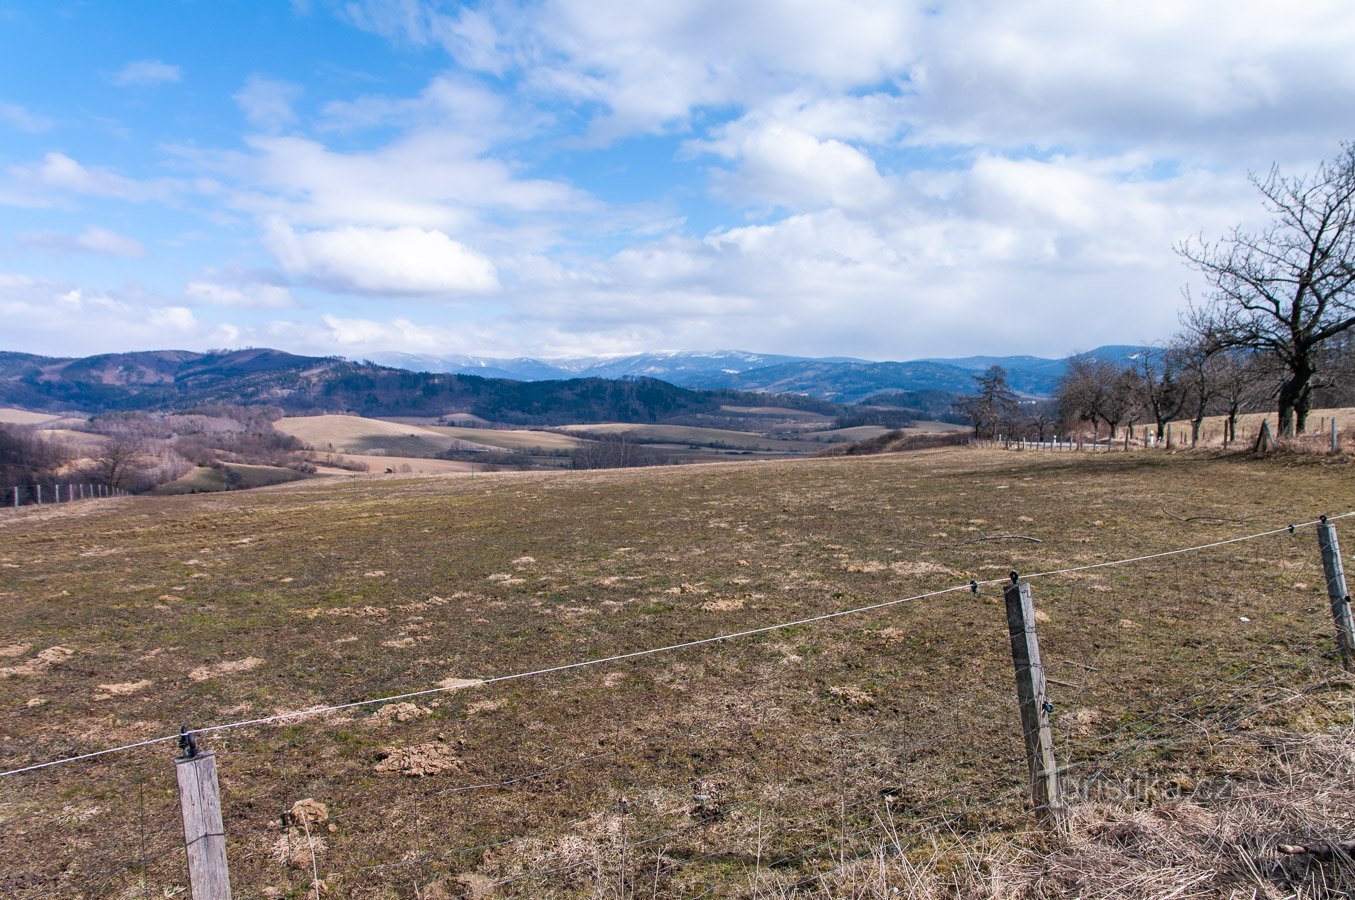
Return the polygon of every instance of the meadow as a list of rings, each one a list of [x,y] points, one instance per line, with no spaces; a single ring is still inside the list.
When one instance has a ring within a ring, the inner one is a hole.
[[[130,498],[63,508],[21,509],[0,515],[0,767],[7,769],[195,728],[446,685],[444,692],[202,736],[218,757],[236,896],[767,896],[856,894],[877,872],[944,894],[1002,873],[1018,896],[1029,860],[1061,852],[1060,841],[1031,827],[1002,596],[992,584],[849,616],[595,666],[486,684],[475,682],[734,632],[958,586],[1202,544],[1355,509],[1355,482],[1347,459],[1169,454],[1035,454],[963,448],[863,458],[806,459],[629,470],[311,480],[240,493]],[[1334,642],[1312,527],[1197,553],[1034,580],[1059,749],[1075,789],[1112,788],[1125,817],[1265,777],[1301,738],[1348,734],[1355,694],[1331,656]],[[0,891],[11,896],[168,896],[186,884],[170,742],[0,780]],[[1340,822],[1340,805],[1254,824],[1256,859],[1274,861],[1276,844]],[[1199,890],[1241,889],[1281,877],[1239,858],[1234,868],[1203,860]]]

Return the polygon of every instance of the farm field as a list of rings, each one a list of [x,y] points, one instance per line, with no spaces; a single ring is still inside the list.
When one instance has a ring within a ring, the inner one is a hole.
[[[827,442],[868,440],[895,430],[908,434],[929,434],[963,432],[969,431],[968,426],[936,421],[917,421],[910,427],[899,429],[893,429],[877,425],[867,425],[827,430],[806,432],[802,435],[802,439]]]
[[[222,463],[219,467],[197,466],[178,479],[159,486],[152,493],[159,495],[167,495],[247,489],[285,483],[314,477],[292,469],[273,466],[235,463]]]
[[[441,475],[479,471],[483,469],[484,465],[466,461],[375,455],[345,454],[333,454],[339,459],[350,462],[367,464],[368,473],[336,467],[324,467],[323,456],[317,461],[317,470],[328,475],[353,476],[372,474],[385,474],[388,468],[394,474]]]
[[[319,415],[302,417],[284,417],[273,424],[277,430],[293,436],[315,450],[359,454],[380,451],[392,456],[429,457],[453,448],[468,449],[486,449],[488,445],[464,441],[429,427],[347,415]]]
[[[773,438],[750,432],[691,426],[655,424],[603,423],[559,426],[556,430],[579,435],[624,435],[641,442],[660,444],[676,444],[769,452],[800,453],[817,449],[812,442],[800,439],[787,439]]]
[[[1027,454],[963,448],[885,456],[604,471],[305,481],[254,492],[139,498],[0,513],[0,767],[6,769],[205,726],[445,685],[460,689],[200,737],[219,762],[231,873],[239,896],[311,897],[312,868],[333,897],[462,896],[778,896],[841,885],[875,863],[882,828],[920,880],[962,877],[971,853],[1041,853],[1051,840],[1031,831],[1003,602],[995,578],[1099,563],[1280,528],[1282,533],[1198,553],[1033,580],[1060,754],[1073,780],[1094,773],[1130,805],[1204,797],[1268,769],[1298,735],[1348,733],[1355,693],[1331,658],[1331,624],[1312,527],[1288,535],[1282,526],[1355,509],[1350,461],[1151,454]],[[10,896],[162,896],[186,885],[170,743],[0,780],[0,891]],[[720,635],[948,588],[959,590],[884,609],[595,666],[476,685],[478,681]],[[1329,812],[1306,806],[1302,817],[1259,824],[1257,853],[1298,830],[1332,827]],[[309,836],[279,820],[307,798],[325,806]],[[1210,870],[1224,886],[1248,885],[1246,872]]]
[[[57,421],[63,418],[63,415],[35,412],[9,407],[0,407],[0,424],[21,425],[38,425]]]
[[[550,431],[437,426],[429,426],[428,430],[462,441],[509,450],[536,453],[569,452],[588,442],[572,436]]]

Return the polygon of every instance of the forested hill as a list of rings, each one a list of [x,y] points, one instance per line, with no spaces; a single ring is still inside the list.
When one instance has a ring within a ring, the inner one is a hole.
[[[342,412],[373,416],[436,416],[465,411],[493,421],[537,425],[612,421],[654,422],[685,414],[716,411],[722,405],[768,405],[767,395],[728,390],[692,390],[649,378],[614,380],[595,378],[529,382],[451,374],[418,373],[337,358],[298,356],[266,348],[219,352],[153,351],[68,359],[0,351],[0,405],[45,411],[78,410],[89,413],[129,410],[179,409],[212,403],[269,404],[293,413]],[[839,409],[833,404],[801,397],[783,397],[776,404],[832,414]]]

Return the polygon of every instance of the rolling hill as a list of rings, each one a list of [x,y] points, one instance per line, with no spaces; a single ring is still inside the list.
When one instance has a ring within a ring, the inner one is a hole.
[[[729,404],[760,405],[766,398],[742,392],[687,389],[648,377],[613,380],[595,377],[529,382],[464,375],[413,372],[333,357],[303,357],[267,348],[201,353],[158,351],[106,355],[77,359],[0,352],[0,405],[54,412],[78,409],[91,413],[131,410],[181,409],[215,403],[266,404],[293,413],[346,413],[371,416],[443,417],[460,412],[509,424],[548,425],[582,422],[655,422],[680,415],[716,411]],[[833,405],[804,398],[787,398],[779,404],[834,415],[838,410]]]

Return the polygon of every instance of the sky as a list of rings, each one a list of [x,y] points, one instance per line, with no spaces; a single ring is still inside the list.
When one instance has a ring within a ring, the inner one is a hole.
[[[66,356],[135,350],[257,347],[356,358],[379,352],[547,357],[715,349],[876,359],[1021,354],[1056,356],[1105,344],[1160,341],[1174,333],[1194,276],[1173,249],[1183,240],[1266,224],[1250,174],[1310,172],[1355,132],[1355,5],[1343,0],[1193,2],[1189,0],[929,0],[602,0],[458,3],[429,0],[0,0],[0,349]]]

